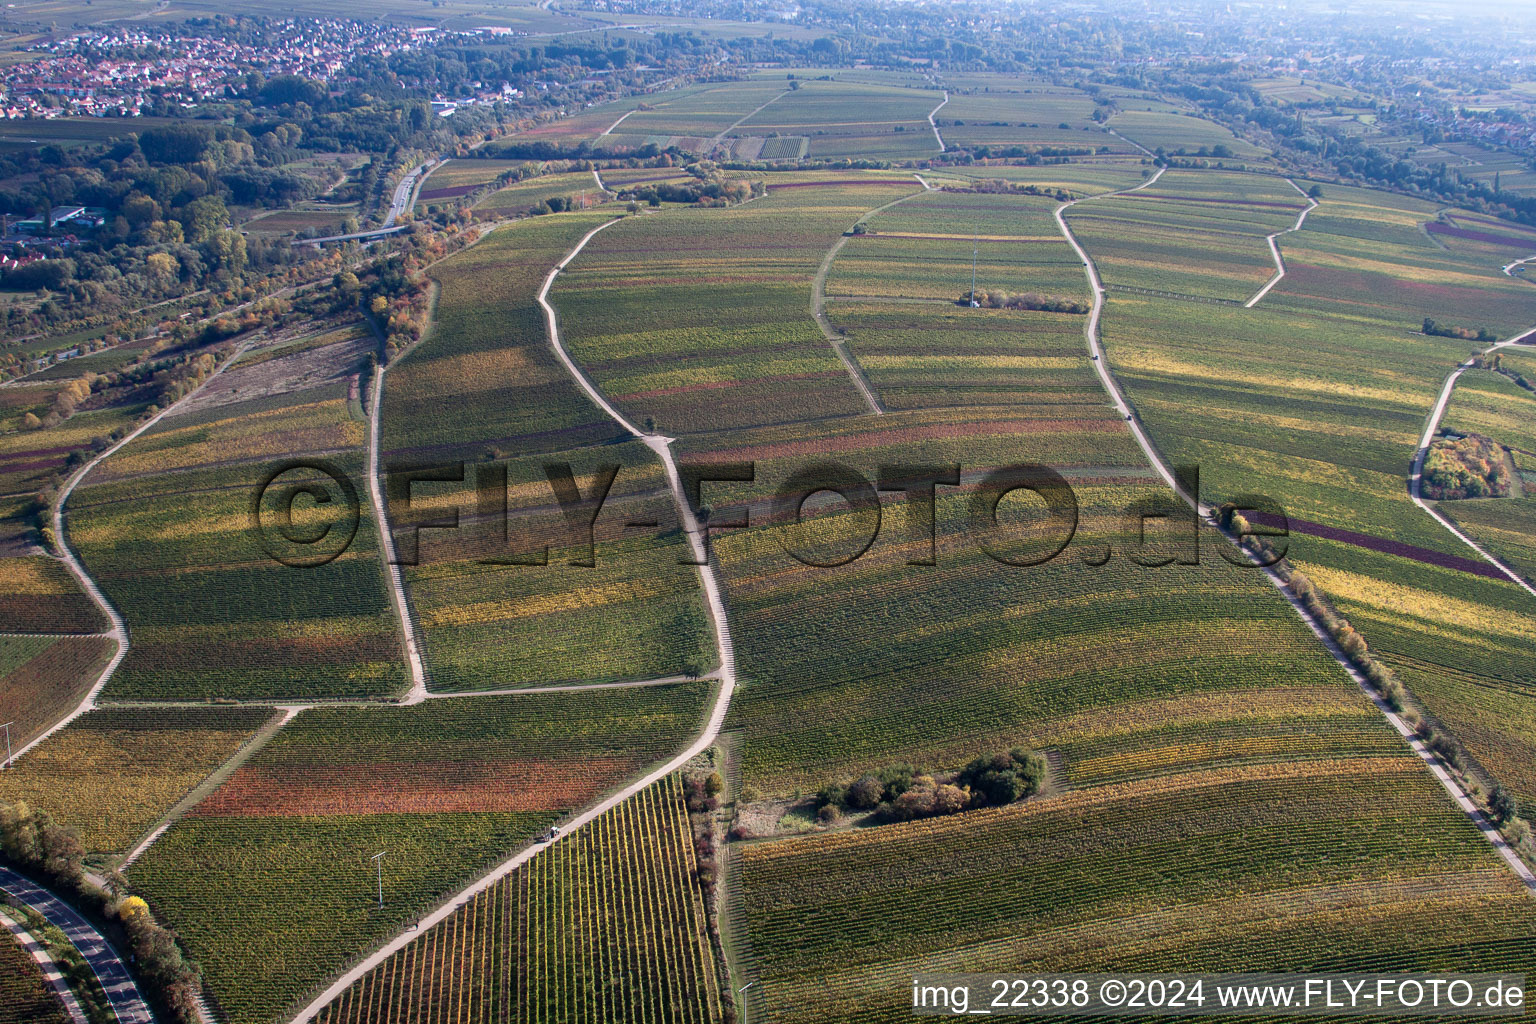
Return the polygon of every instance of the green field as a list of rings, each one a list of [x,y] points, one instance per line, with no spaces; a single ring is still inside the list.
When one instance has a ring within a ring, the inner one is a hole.
[[[933,191],[918,195],[864,221],[868,233],[851,238],[836,260],[826,283],[827,296],[934,298],[955,301],[968,292],[974,254],[978,290],[998,289],[1011,293],[1037,293],[1087,302],[1088,291],[1080,262],[1060,234],[1051,215],[1054,200],[1025,196]]]
[[[123,138],[129,134],[177,123],[176,118],[136,117],[131,119],[86,117],[59,117],[61,118],[6,120],[0,128],[0,153],[20,151],[50,144],[65,146],[96,144]]]
[[[1530,212],[1462,184],[1501,174],[1509,193],[1533,187],[1517,153],[1443,139],[1446,98],[1487,113],[1523,100],[1507,81],[1474,92],[1451,61],[1387,98],[1361,84],[1387,72],[1368,45],[1344,86],[1318,78],[1354,36],[1271,61],[1225,28],[1237,13],[1165,19],[1148,39],[1071,8],[1019,40],[987,38],[1003,11],[910,9],[893,29],[828,7],[671,13],[672,5],[392,0],[373,8],[194,0],[17,0],[11,19],[156,25],[180,15],[389,19],[400,48],[339,76],[318,109],[251,107],[234,91],[200,113],[256,132],[281,117],[341,132],[343,104],[395,112],[388,166],[435,160],[409,233],[330,251],[323,279],[263,300],[251,274],[221,273],[208,296],[162,303],[175,335],[90,354],[82,319],[7,346],[14,363],[79,343],[83,354],[0,389],[0,718],[20,747],[77,710],[117,648],[107,620],[57,554],[64,540],[127,626],[129,646],[95,703],[0,774],[0,803],[22,802],[74,830],[91,869],[122,874],[198,970],[219,1024],[285,1024],[335,984],[316,1024],[881,1024],[911,1018],[913,978],[926,973],[1524,972],[1536,951],[1530,893],[1497,844],[1530,861],[1536,813],[1536,603],[1475,545],[1536,583],[1536,344],[1487,348],[1536,329],[1535,229],[1505,219]],[[224,148],[178,171],[27,166],[26,190],[86,197],[127,176],[171,217],[217,187]],[[1285,519],[1284,564],[1265,574],[1166,483],[1172,474],[1208,508],[1235,501],[1262,527]],[[187,360],[208,370],[241,353],[72,488],[61,539],[43,524],[60,482],[175,396]],[[281,233],[337,227],[350,210],[308,202],[249,221],[252,252],[296,256]],[[1475,546],[1415,502],[1410,477],[1436,396],[1462,366],[1434,448],[1434,504]],[[453,118],[405,106],[437,57]],[[5,978],[0,1013],[41,1015],[31,980]],[[251,309],[233,342],[199,326],[222,303]],[[547,77],[481,105],[510,62]],[[76,295],[89,294],[96,252],[80,246]],[[731,202],[652,187],[727,185]],[[262,142],[262,174],[289,166]],[[133,223],[121,253],[158,231]],[[1401,194],[1341,182],[1400,181]]]
[[[9,732],[13,750],[29,743],[78,707],[115,651],[115,643],[107,638],[65,638],[0,636],[0,712],[11,725]]]
[[[707,1024],[721,1020],[720,984],[708,934],[689,824],[677,776],[670,776],[546,851],[469,902],[462,909],[353,986],[320,1019],[323,1024],[383,1024],[402,1006],[413,1021],[457,1020],[472,1024],[510,1019],[648,1019]]]
[[[7,1024],[63,1024],[71,1020],[30,953],[24,950],[7,929],[0,939],[0,1022]]]
[[[333,697],[393,694],[405,687],[404,659],[366,499],[360,500],[353,542],[327,564],[305,567],[280,563],[273,555],[304,560],[311,552],[282,542],[277,524],[253,530],[250,503],[265,479],[290,459],[327,462],[363,496],[365,422],[348,396],[377,343],[354,321],[310,328],[325,345],[296,345],[278,358],[259,358],[235,367],[97,468],[70,498],[70,541],[127,621],[133,641],[129,655],[109,685],[111,696],[150,699]],[[281,486],[311,482],[332,502],[324,508],[306,498],[294,504],[306,529],[347,531],[343,490],[312,468],[283,474]],[[264,515],[281,515],[281,509],[266,504]]]
[[[1536,472],[1536,396],[1518,385],[1508,376],[1488,370],[1469,370],[1459,379],[1442,423],[1445,429],[1459,433],[1475,433],[1490,437],[1504,449],[1514,469],[1515,485],[1509,497],[1438,502],[1436,508],[1528,580],[1536,579]],[[1513,349],[1506,372],[1517,377],[1528,363],[1530,356]]]
[[[79,718],[0,777],[0,803],[21,801],[75,830],[87,850],[93,853],[126,853],[160,817],[235,753],[274,714],[269,708],[98,709]]]
[[[1195,154],[1202,148],[1214,151],[1214,146],[1225,145],[1238,160],[1262,161],[1266,152],[1235,136],[1223,126],[1196,116],[1156,111],[1126,110],[1109,120],[1109,127],[1132,141],[1150,150],[1162,149],[1175,154],[1184,153]]]
[[[570,200],[578,206],[584,203],[596,206],[607,198],[598,188],[590,172],[580,172],[530,178],[494,192],[474,207],[478,216],[518,216],[526,214],[536,206],[553,198]]]
[[[1173,170],[1140,191],[1083,202],[1066,213],[1073,232],[1093,256],[1107,285],[1240,302],[1255,293],[1274,273],[1274,265],[1264,236],[1290,228],[1306,205],[1305,198],[1282,179],[1265,175]]]
[[[524,165],[522,160],[472,159],[449,159],[436,168],[421,182],[418,190],[416,207],[419,208],[446,201],[450,202],[468,191],[491,184],[502,174],[516,170]]]
[[[870,208],[919,190],[920,186],[873,184],[828,172],[812,173],[805,185],[768,175],[769,195],[744,206],[710,210],[686,209],[628,219],[596,237],[560,278],[552,292],[572,354],[608,397],[637,422],[649,416],[665,433],[692,432],[856,414],[862,406],[840,363],[808,314],[810,286],[817,268],[836,239]]]
[[[895,1021],[911,1016],[911,977],[923,972],[1237,971],[1517,970],[1536,940],[1524,890],[1407,752],[1377,758],[1198,772],[1092,790],[944,819],[743,846],[739,871],[763,1018],[786,1021]]]
[[[618,429],[581,394],[552,353],[542,312],[532,299],[545,275],[585,233],[605,221],[592,211],[537,219],[504,229],[432,271],[442,287],[441,315],[429,338],[391,370],[386,388],[382,464],[465,460],[462,484],[422,484],[413,491],[413,508],[390,511],[397,531],[457,508],[467,517],[478,510],[478,473],[504,473],[506,519],[448,532],[423,530],[418,565],[405,572],[435,690],[506,688],[539,683],[654,678],[709,667],[708,636],[693,568],[679,563],[683,538],[675,534],[625,532],[628,520],[668,522],[675,517],[656,457],[641,444],[614,445]],[[565,527],[544,466],[552,462],[569,464],[584,495],[601,466],[621,465],[594,535],[600,546],[589,560],[584,541]],[[536,557],[548,546],[547,565],[507,564]]]
[[[735,127],[733,133],[740,136],[802,135],[808,138],[810,158],[919,159],[937,154],[939,148],[926,118],[944,97],[934,91],[837,80],[829,82],[806,81],[797,89],[783,93]]]
[[[1321,587],[1430,712],[1445,723],[1489,773],[1526,799],[1536,792],[1529,753],[1536,748],[1531,709],[1536,618],[1527,596],[1504,580],[1477,571],[1477,555],[1408,501],[1405,480],[1424,421],[1443,379],[1475,344],[1418,332],[1424,315],[1457,324],[1474,316],[1504,332],[1536,322],[1536,294],[1479,259],[1439,249],[1415,227],[1431,212],[1425,203],[1327,185],[1322,203],[1301,232],[1284,237],[1287,277],[1256,308],[1188,304],[1164,298],[1112,295],[1102,328],[1109,359],[1158,446],[1171,460],[1199,464],[1207,501],[1253,491],[1275,497],[1291,519],[1359,534],[1360,540],[1326,539],[1304,529],[1289,538],[1290,559]]]
[[[133,886],[182,937],[188,952],[201,963],[211,1000],[231,1023],[274,1021],[319,984],[527,842],[557,818],[673,753],[698,728],[707,691],[703,683],[662,688],[427,702],[413,707],[321,709],[303,712],[194,811],[174,825],[128,872]],[[378,876],[370,857],[385,850],[383,908],[377,906]]]

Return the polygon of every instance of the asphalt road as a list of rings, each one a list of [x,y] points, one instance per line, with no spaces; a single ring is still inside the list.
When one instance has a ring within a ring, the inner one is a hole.
[[[76,947],[93,970],[104,989],[119,1022],[123,1024],[152,1024],[153,1017],[121,957],[100,933],[79,913],[46,890],[11,870],[0,867],[0,889],[41,913],[50,923],[59,928]]]

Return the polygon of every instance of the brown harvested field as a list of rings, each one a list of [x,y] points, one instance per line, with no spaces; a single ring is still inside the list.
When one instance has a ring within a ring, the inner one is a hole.
[[[377,349],[377,340],[364,324],[353,321],[318,334],[309,342],[296,343],[291,352],[283,351],[281,342],[272,346],[278,352],[260,351],[229,368],[218,381],[185,401],[165,422],[165,429],[173,429],[176,420],[197,415],[222,406],[317,388],[366,371],[368,355]]]
[[[596,758],[588,760],[423,761],[406,764],[358,764],[327,766],[268,765],[242,767],[226,784],[196,807],[195,815],[203,817],[281,817],[325,815],[541,811],[553,806],[579,806],[597,797],[612,781],[641,766],[626,758]]]

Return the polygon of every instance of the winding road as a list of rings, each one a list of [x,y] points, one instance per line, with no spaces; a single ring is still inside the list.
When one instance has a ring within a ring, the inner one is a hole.
[[[1494,848],[1532,896],[1536,896],[1536,877],[1464,790],[1420,740],[1407,722],[1384,702],[1330,634],[1305,605],[1294,596],[1276,571],[1267,567],[1261,571],[1315,635],[1319,641],[1422,761],[1474,826]],[[1062,212],[1084,200],[1070,200],[1053,211],[1059,228],[1084,266],[1092,291],[1092,307],[1083,331],[1096,373],[1116,409],[1123,417],[1149,463],[1174,492],[1204,518],[1213,519],[1213,509],[1182,489],[1129,407],[1120,388],[1110,372],[1100,344],[1099,324],[1106,293],[1095,264],[1067,225]],[[1137,186],[1091,196],[1084,199],[1106,198],[1142,189],[1154,183],[1163,174],[1163,168]],[[1443,409],[1451,381],[1436,407]],[[1251,562],[1255,558],[1244,549],[1239,548]],[[1222,533],[1222,538],[1236,546],[1236,542]],[[1514,344],[1513,338],[1494,347]]]
[[[1277,241],[1280,236],[1298,231],[1302,228],[1308,214],[1319,205],[1315,199],[1308,195],[1288,177],[1285,181],[1307,200],[1308,206],[1301,211],[1294,225],[1287,229],[1268,235],[1266,240],[1270,249],[1277,271],[1266,284],[1244,304],[1244,308],[1252,308],[1268,294],[1270,290],[1284,278],[1286,269]]]
[[[671,448],[674,438],[642,431],[609,402],[573,360],[559,336],[557,313],[548,300],[548,292],[559,275],[598,233],[618,223],[621,218],[603,223],[587,233],[546,277],[536,299],[544,312],[551,345],[558,359],[586,395],[630,435],[650,448],[662,461],[678,512],[696,561],[714,631],[719,665],[714,675],[718,683],[713,704],[702,730],[688,747],[663,764],[566,821],[556,843],[685,764],[712,746],[720,733],[736,684],[735,656],[725,608],[713,566],[708,564],[700,526],[689,504]],[[463,905],[552,845],[540,840],[507,859],[419,921],[416,930],[400,934],[340,977],[292,1019],[294,1024],[307,1024],[339,995],[393,955],[454,914]]]
[[[106,994],[120,1024],[153,1024],[153,1017],[120,956],[111,945],[83,916],[45,889],[10,869],[0,867],[0,889],[40,913],[69,939],[92,969]]]

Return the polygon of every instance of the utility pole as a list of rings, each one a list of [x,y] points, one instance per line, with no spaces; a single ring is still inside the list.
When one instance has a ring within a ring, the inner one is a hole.
[[[973,259],[972,278],[970,294],[970,304],[972,308],[980,307],[976,295],[976,286],[977,260],[979,249],[979,235],[973,235]]]
[[[6,747],[7,751],[4,767],[9,767],[12,760],[11,738],[9,730],[11,725],[16,724],[13,722],[8,722],[0,726],[5,732]]]
[[[382,894],[382,862],[381,858],[385,855],[387,851],[382,851],[372,857],[376,865],[378,876],[378,909],[382,910],[384,906]]]

